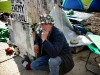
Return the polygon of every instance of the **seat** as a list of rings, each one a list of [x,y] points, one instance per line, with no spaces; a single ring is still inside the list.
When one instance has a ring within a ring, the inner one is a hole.
[[[95,74],[96,75],[100,75],[98,74],[92,70],[87,67],[88,62],[91,54],[92,52],[100,56],[100,49],[98,49],[98,47],[93,43],[87,45],[90,50],[89,54],[87,58],[87,60],[85,66],[86,70],[87,70]]]

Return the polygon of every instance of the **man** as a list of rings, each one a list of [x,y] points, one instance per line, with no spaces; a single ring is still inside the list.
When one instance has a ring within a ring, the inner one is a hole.
[[[30,69],[41,70],[46,71],[50,71],[50,75],[60,75],[58,74],[62,75],[68,72],[73,68],[74,64],[72,57],[70,48],[63,33],[57,28],[54,26],[54,22],[53,18],[49,15],[41,15],[40,17],[40,21],[41,25],[40,23],[41,30],[39,30],[40,32],[38,33],[34,42],[34,52],[39,54],[41,56],[32,62],[30,67],[32,68]]]

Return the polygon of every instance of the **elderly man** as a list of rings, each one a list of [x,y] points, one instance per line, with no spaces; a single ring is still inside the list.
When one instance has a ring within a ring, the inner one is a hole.
[[[64,35],[59,29],[54,26],[54,22],[53,17],[52,17],[49,15],[41,15],[40,18],[40,28],[39,33],[38,33],[34,42],[34,52],[39,54],[40,57],[39,57],[31,63],[31,69],[36,70],[50,71],[50,75],[62,75],[70,71],[71,71],[74,66],[74,63],[72,57],[71,51],[66,39]]]

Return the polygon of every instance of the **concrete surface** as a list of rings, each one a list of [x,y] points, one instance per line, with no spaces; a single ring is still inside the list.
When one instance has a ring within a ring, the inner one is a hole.
[[[5,61],[0,63],[0,75],[49,75],[49,73],[45,71],[39,71],[31,70],[27,70],[23,67],[21,62],[22,60],[23,59],[19,56],[18,56],[11,58]],[[87,55],[88,57],[89,50],[85,49],[83,50],[85,51],[82,51],[76,54],[73,54],[73,57],[75,64],[74,68],[71,70],[73,71],[71,71],[67,74],[64,75],[94,75],[94,74],[88,71],[86,71],[85,66]],[[90,58],[88,66],[89,68],[94,70],[100,74],[100,68],[97,67],[97,63],[94,61],[94,57],[96,56],[98,56],[92,53],[91,57]],[[0,41],[0,50],[4,50],[5,48],[9,47],[7,43],[1,43]]]

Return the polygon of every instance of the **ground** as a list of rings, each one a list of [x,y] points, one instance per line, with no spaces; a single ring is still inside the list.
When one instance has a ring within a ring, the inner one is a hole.
[[[0,58],[0,75],[49,75],[49,72],[43,71],[30,70],[26,70],[24,66],[23,68],[21,61],[24,59],[19,56],[16,56],[12,57],[10,57],[14,55],[8,56],[7,56],[4,50],[6,50],[4,49],[10,46],[6,43],[0,42],[0,57],[1,57],[3,58]],[[68,73],[64,75],[94,75],[94,74],[86,70],[85,66],[87,57],[89,52],[89,50],[87,47],[85,48],[80,52],[76,54],[73,54],[73,57],[75,65],[73,69]],[[100,68],[97,67],[98,65],[96,61],[94,61],[95,56],[98,56],[96,54],[92,53],[88,64],[88,67],[94,71],[95,71],[100,75]],[[1,56],[1,53],[3,53],[3,55]],[[5,61],[3,61],[4,58]],[[5,59],[6,57],[6,61]]]
[[[100,35],[100,12],[92,12],[90,13],[94,14],[94,16],[87,19],[87,21],[91,23],[92,24],[84,27],[88,29],[89,29],[89,30],[95,34],[96,34]]]

